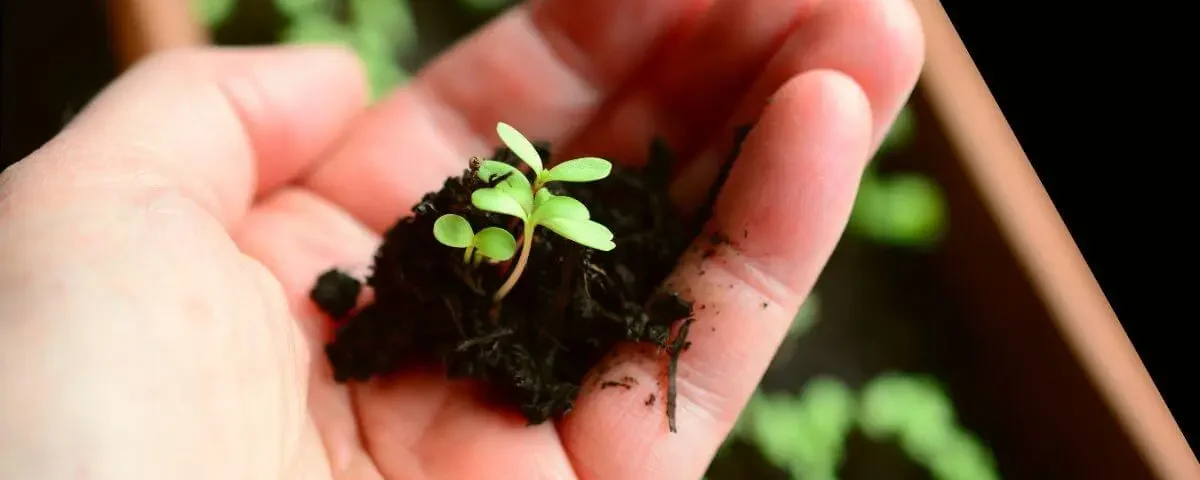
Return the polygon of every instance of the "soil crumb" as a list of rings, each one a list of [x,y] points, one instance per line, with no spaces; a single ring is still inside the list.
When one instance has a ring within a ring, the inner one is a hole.
[[[358,297],[362,289],[362,283],[350,275],[335,268],[331,268],[319,276],[314,287],[310,293],[310,297],[320,309],[336,320],[341,320],[353,309],[357,302]]]

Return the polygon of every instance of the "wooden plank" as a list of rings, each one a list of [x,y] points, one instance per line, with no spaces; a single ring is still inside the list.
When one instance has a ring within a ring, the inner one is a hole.
[[[116,55],[118,59],[120,69],[124,70],[140,59],[150,54],[170,49],[205,45],[209,43],[208,34],[194,14],[191,0],[108,0],[109,21]]]
[[[1200,466],[1063,222],[953,26],[938,0],[912,0],[924,23],[927,51],[921,82],[923,90],[970,179],[1048,307],[1072,350],[1144,457],[1162,479],[1200,479]]]

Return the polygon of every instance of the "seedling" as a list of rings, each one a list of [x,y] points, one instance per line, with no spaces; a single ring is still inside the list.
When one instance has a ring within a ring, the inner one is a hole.
[[[670,149],[649,148],[644,167],[619,168],[605,160],[584,160],[554,153],[550,145],[534,147],[524,137],[492,124],[505,137],[491,163],[473,157],[461,174],[446,178],[439,189],[429,191],[390,227],[374,255],[367,283],[373,293],[365,305],[341,316],[330,314],[336,325],[332,340],[323,348],[336,382],[363,382],[418,368],[440,365],[447,378],[479,381],[496,407],[519,411],[530,426],[561,418],[575,406],[579,394],[587,390],[587,372],[596,371],[617,346],[630,342],[671,350],[671,361],[662,366],[669,380],[688,341],[682,325],[674,336],[673,325],[694,317],[693,302],[667,282],[678,262],[712,218],[706,215],[678,215],[669,199],[669,172],[674,171]],[[512,237],[502,255],[491,250],[485,227],[498,227]],[[676,405],[671,388],[647,402],[647,408],[663,409],[670,425],[676,409],[653,406]],[[421,322],[395,322],[396,318],[422,318]],[[721,189],[719,180],[709,190]]]
[[[545,183],[552,181],[583,182],[595,181],[605,178],[611,173],[612,165],[606,160],[594,157],[586,157],[569,160],[549,169],[544,169],[542,159],[530,141],[522,134],[508,124],[500,122],[497,127],[497,132],[502,141],[527,165],[531,168],[535,175],[535,179],[532,186],[532,191],[537,192],[541,190]]]
[[[493,296],[497,303],[512,289],[525,268],[531,249],[536,227],[543,226],[568,239],[597,250],[609,251],[615,248],[612,232],[603,225],[591,220],[587,207],[577,200],[567,196],[555,195],[545,188],[545,184],[552,181],[585,182],[603,179],[611,173],[612,165],[606,160],[594,157],[586,157],[569,160],[549,169],[544,169],[542,159],[530,141],[513,127],[502,122],[496,127],[499,136],[506,146],[532,170],[534,177],[533,183],[516,168],[506,163],[490,160],[481,161],[477,173],[478,177],[488,183],[502,179],[493,187],[482,188],[473,192],[471,199],[474,206],[483,210],[512,216],[521,220],[523,226],[521,253],[509,277]],[[463,235],[459,233],[458,244],[462,244]],[[460,230],[461,223],[455,222]]]
[[[475,234],[467,219],[455,214],[444,214],[436,220],[433,229],[435,238],[440,242],[453,248],[464,248],[463,262],[477,267],[485,257],[494,263],[508,261],[515,253],[516,242],[513,236],[506,230],[496,227],[488,227]]]

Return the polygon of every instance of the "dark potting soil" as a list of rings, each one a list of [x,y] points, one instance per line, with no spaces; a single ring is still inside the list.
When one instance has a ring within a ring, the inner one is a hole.
[[[504,227],[520,239],[518,220],[474,208],[469,197],[475,189],[488,186],[474,174],[475,162],[459,176],[447,179],[440,190],[429,193],[386,233],[366,282],[374,291],[374,300],[355,312],[345,307],[360,293],[346,281],[357,281],[332,269],[317,279],[311,298],[338,323],[334,337],[325,350],[337,382],[360,381],[391,374],[410,366],[441,366],[450,379],[471,379],[485,382],[490,399],[500,406],[518,409],[534,425],[569,412],[586,376],[621,342],[635,342],[653,346],[669,369],[666,413],[674,432],[674,366],[680,353],[687,350],[686,333],[692,317],[692,301],[661,287],[677,261],[707,223],[712,211],[708,206],[690,219],[676,210],[666,195],[674,162],[670,151],[659,141],[654,142],[646,167],[635,169],[615,165],[609,177],[592,183],[550,183],[553,194],[569,194],[589,207],[592,219],[607,226],[614,233],[615,250],[603,252],[584,247],[544,228],[537,229],[527,267],[509,294],[497,306],[491,296],[507,277],[513,261],[495,264],[466,265],[461,250],[441,245],[432,234],[434,222],[444,213],[463,215],[477,231],[489,226]],[[739,151],[735,146],[708,198],[714,199]],[[512,152],[501,146],[492,159],[524,168]],[[548,144],[537,144],[544,159],[550,159]],[[739,146],[750,128],[744,126],[734,142]],[[673,336],[671,330],[676,323],[683,324]]]

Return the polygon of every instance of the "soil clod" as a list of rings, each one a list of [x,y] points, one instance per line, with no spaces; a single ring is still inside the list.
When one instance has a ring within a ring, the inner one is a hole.
[[[336,269],[321,274],[311,294],[315,303],[340,323],[325,352],[338,382],[363,381],[420,365],[442,367],[449,379],[467,379],[485,383],[488,398],[500,407],[519,410],[530,424],[538,424],[570,412],[586,378],[618,344],[632,342],[653,345],[669,351],[667,415],[675,433],[675,373],[680,353],[688,348],[687,333],[693,317],[693,302],[662,285],[709,218],[710,210],[690,219],[676,211],[666,195],[674,160],[663,142],[654,143],[647,166],[636,170],[615,165],[609,177],[589,183],[556,182],[546,186],[556,195],[570,195],[588,207],[592,219],[610,228],[616,248],[608,252],[594,251],[544,228],[536,230],[524,274],[498,305],[491,296],[506,279],[511,262],[470,264],[463,261],[463,251],[440,244],[432,234],[434,222],[444,214],[459,214],[477,231],[490,226],[506,229],[520,238],[513,218],[480,210],[471,204],[472,191],[496,182],[477,179],[478,161],[425,196],[385,234],[365,283],[373,289],[374,301],[357,311],[352,311],[363,284]],[[520,168],[524,165],[503,146],[492,158]],[[618,381],[604,381],[600,387],[632,388],[635,379],[626,376]],[[534,142],[549,167],[549,144]],[[682,321],[678,334],[672,340],[670,328]],[[711,199],[722,184],[712,186]]]
[[[357,279],[333,267],[320,275],[310,293],[310,297],[319,308],[335,319],[342,319],[353,309],[357,302],[358,297],[362,289],[362,283]]]

